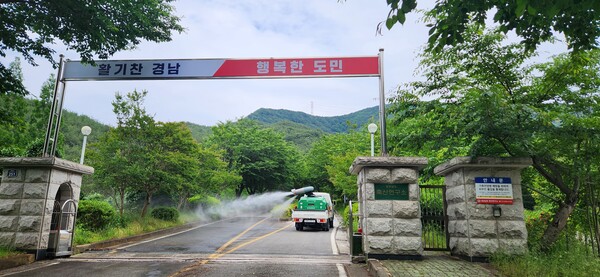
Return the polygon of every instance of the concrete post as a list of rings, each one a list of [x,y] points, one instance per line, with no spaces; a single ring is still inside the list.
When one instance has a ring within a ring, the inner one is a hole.
[[[419,202],[420,194],[418,183],[418,172],[427,165],[427,159],[420,157],[357,157],[350,168],[350,172],[358,176],[359,225],[363,232],[363,250],[367,258],[386,259],[420,259],[423,253],[421,215]]]
[[[95,170],[90,167],[53,157],[45,157],[41,158],[0,158],[0,167],[4,169],[0,185],[0,244],[6,246],[36,254],[36,259],[45,259],[49,246],[51,223],[56,200],[63,204],[68,200],[73,200],[77,204],[79,200],[81,184],[83,174],[91,174]],[[72,231],[73,226],[69,226]]]
[[[448,230],[450,238],[450,247],[452,255],[458,256],[471,261],[487,260],[494,252],[499,251],[509,254],[524,254],[527,250],[527,232],[524,221],[520,171],[533,163],[530,158],[516,158],[458,157],[436,167],[434,173],[445,177],[448,222]]]

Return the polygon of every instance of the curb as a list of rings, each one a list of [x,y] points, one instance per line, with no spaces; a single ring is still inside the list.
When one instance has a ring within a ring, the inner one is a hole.
[[[35,261],[35,255],[33,254],[19,254],[17,255],[11,256],[3,258],[0,258],[0,270],[2,270],[20,266],[32,263]]]
[[[368,259],[367,262],[367,266],[368,270],[371,274],[372,271],[372,275],[378,277],[392,277],[391,273],[383,266],[379,260],[373,259]]]
[[[179,226],[134,236],[88,244],[75,246],[73,249],[73,255],[82,253],[86,251],[101,250],[110,249],[110,247],[127,243],[135,242],[154,237],[157,237],[190,229],[203,222],[195,222],[193,223],[189,223]],[[3,270],[29,264],[35,262],[35,254],[19,254],[3,258],[0,258],[0,270]]]
[[[82,253],[86,251],[100,250],[104,250],[109,249],[114,246],[128,243],[137,242],[146,239],[170,234],[190,229],[203,222],[195,222],[179,226],[166,229],[159,230],[134,236],[117,239],[82,245],[75,246],[73,250],[73,254],[77,254]]]

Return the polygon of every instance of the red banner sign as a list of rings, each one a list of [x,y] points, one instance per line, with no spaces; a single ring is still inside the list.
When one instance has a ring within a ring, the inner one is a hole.
[[[259,59],[237,60],[225,60],[224,64],[216,71],[213,77],[290,77],[299,76],[303,77],[314,76],[378,76],[379,72],[378,57],[355,57],[333,58],[313,58]]]

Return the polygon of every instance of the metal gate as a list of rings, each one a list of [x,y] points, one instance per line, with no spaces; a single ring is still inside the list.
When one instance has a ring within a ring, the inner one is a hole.
[[[49,244],[48,251],[48,255],[52,257],[69,256],[72,254],[73,233],[74,231],[76,214],[77,208],[74,200],[70,199],[65,201],[61,206],[61,201],[55,201],[50,230]]]
[[[420,199],[422,228],[422,237],[424,250],[428,250],[445,251],[449,250],[448,221],[446,213],[447,204],[446,201],[445,196],[446,186],[425,185],[420,185]]]

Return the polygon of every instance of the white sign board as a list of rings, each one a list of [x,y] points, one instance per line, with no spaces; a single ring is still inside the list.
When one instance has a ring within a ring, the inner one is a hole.
[[[475,177],[476,198],[477,204],[513,204],[513,195],[511,178],[505,177]]]

